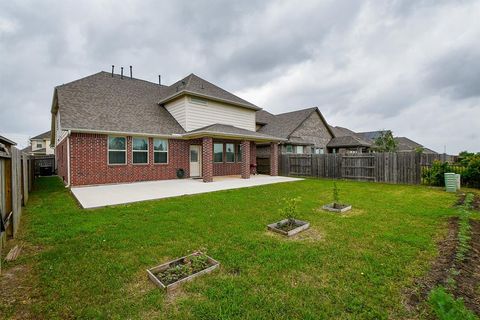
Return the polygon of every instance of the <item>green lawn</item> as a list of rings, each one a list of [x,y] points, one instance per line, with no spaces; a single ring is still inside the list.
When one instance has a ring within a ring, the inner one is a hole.
[[[146,202],[92,210],[82,210],[57,178],[38,179],[22,218],[22,240],[38,252],[23,255],[12,265],[5,265],[6,269],[30,263],[34,299],[31,308],[38,317],[48,319],[81,318],[150,319],[154,318],[231,319],[308,319],[331,318],[342,319],[403,318],[411,316],[402,304],[404,291],[413,285],[413,279],[426,273],[436,251],[435,241],[446,232],[446,217],[457,213],[453,207],[455,196],[434,188],[339,181],[340,199],[352,204],[355,209],[345,216],[316,210],[332,198],[332,180],[308,180]],[[221,263],[220,269],[185,285],[174,296],[167,296],[147,280],[146,269],[196,250],[201,248]],[[288,239],[266,232],[266,225],[284,218],[279,211],[283,198],[302,196],[298,218],[311,222],[311,229],[298,239]],[[0,300],[0,313],[11,315],[22,307],[21,303],[3,306]]]

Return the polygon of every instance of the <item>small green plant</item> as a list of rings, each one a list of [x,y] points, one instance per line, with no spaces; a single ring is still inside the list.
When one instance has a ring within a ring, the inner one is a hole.
[[[295,217],[297,216],[298,210],[298,204],[299,204],[301,200],[300,196],[295,198],[291,198],[285,199],[283,200],[284,204],[284,205],[280,210],[283,216],[287,217],[287,222],[285,223],[277,223],[277,227],[281,229],[291,229],[296,226]]]
[[[442,287],[438,287],[433,290],[430,293],[428,301],[431,307],[438,319],[443,320],[479,320],[471,311],[466,308],[462,299],[456,299],[450,294]]]
[[[470,218],[470,211],[474,196],[472,193],[468,193],[465,198],[464,203],[460,209],[459,229],[458,234],[459,243],[458,244],[458,250],[456,254],[456,260],[460,261],[464,260],[466,254],[470,248],[469,244],[471,237],[471,227],[469,222]]]

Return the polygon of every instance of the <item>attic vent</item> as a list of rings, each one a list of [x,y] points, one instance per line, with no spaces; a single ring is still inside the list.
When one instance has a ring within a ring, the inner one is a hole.
[[[206,105],[207,105],[207,100],[195,97],[190,97],[190,102],[195,104]]]

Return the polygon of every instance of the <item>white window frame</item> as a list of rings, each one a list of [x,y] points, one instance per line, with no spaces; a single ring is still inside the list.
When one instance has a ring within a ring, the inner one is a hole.
[[[225,163],[235,163],[236,157],[235,143],[225,143]],[[232,145],[233,147],[233,161],[228,161],[227,156],[227,145]]]
[[[286,144],[285,147],[285,152],[288,153],[294,153],[294,146],[290,144]],[[289,146],[292,147],[292,151],[288,151],[288,148]]]
[[[127,163],[127,152],[128,144],[127,137],[125,136],[119,136],[110,135],[107,139],[107,161],[108,165],[116,166],[117,165],[126,165]],[[109,144],[110,138],[124,138],[125,142],[125,150],[110,149],[110,145]],[[121,152],[123,151],[125,154],[125,162],[123,163],[110,163],[110,156],[109,158],[110,151]]]
[[[296,145],[298,146],[295,146],[295,154],[304,154],[304,146],[300,145]],[[301,149],[302,147],[302,152],[298,152],[300,147]]]
[[[153,141],[153,163],[156,165],[168,165],[169,163],[169,141],[168,139],[154,138]],[[155,141],[160,141],[158,140],[167,142],[166,143],[166,151],[155,150]],[[155,153],[166,153],[167,157],[166,158],[166,162],[155,162]]]
[[[147,137],[132,137],[132,164],[135,165],[148,165],[149,163],[149,138]],[[134,139],[146,139],[147,145],[147,150],[134,150]],[[147,162],[145,163],[135,163],[134,160],[134,153],[137,153],[146,153],[147,155]]]

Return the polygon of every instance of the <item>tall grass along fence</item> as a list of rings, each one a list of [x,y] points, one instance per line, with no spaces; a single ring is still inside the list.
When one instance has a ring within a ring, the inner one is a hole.
[[[22,211],[22,206],[26,205],[29,193],[32,187],[34,174],[33,163],[33,159],[16,148],[12,146],[9,151],[0,153],[0,217],[2,221],[0,221],[0,253],[8,238],[15,237],[19,228]],[[0,272],[1,270],[1,260],[0,262]]]
[[[353,154],[324,154],[320,155],[312,154],[283,154],[279,156],[279,170],[281,175],[290,176],[306,176],[323,178],[346,179],[360,181],[366,181],[381,182],[397,184],[416,184],[427,183],[426,173],[436,162],[444,160],[443,155],[420,154],[415,152],[401,152],[397,153],[375,153]],[[463,169],[461,166],[449,165],[460,173]]]

